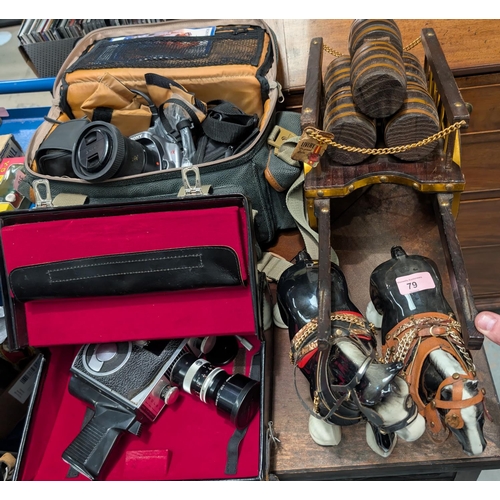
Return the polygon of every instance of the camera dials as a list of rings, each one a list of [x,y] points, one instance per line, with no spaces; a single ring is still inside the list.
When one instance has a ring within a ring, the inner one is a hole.
[[[85,345],[81,348],[74,361],[71,370],[74,376],[83,379],[114,400],[151,420],[155,420],[166,403],[171,404],[175,399],[175,391],[170,391],[171,385],[167,376],[172,366],[181,354],[186,343],[185,339],[150,342],[143,346],[132,342],[125,342],[94,344]]]
[[[82,362],[85,369],[88,373],[92,373],[94,376],[101,377],[114,373],[122,368],[128,361],[132,352],[132,342],[122,342],[116,343],[90,344],[83,347]]]

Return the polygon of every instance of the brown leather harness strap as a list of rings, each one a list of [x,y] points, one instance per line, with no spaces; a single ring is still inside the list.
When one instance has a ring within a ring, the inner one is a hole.
[[[447,437],[449,430],[443,426],[442,419],[438,409],[444,409],[449,410],[445,418],[445,422],[449,427],[460,429],[465,425],[460,410],[484,401],[484,389],[480,390],[473,398],[463,399],[463,393],[464,385],[467,380],[475,380],[475,368],[462,340],[460,329],[460,324],[451,317],[441,313],[420,313],[405,319],[393,328],[386,336],[386,341],[382,350],[386,362],[395,361],[404,361],[403,374],[410,390],[410,394],[427,423],[433,439],[445,432]],[[421,375],[424,364],[429,354],[438,349],[448,353],[459,362],[465,374],[455,373],[441,382],[433,400],[427,403],[422,400],[419,391]],[[452,399],[448,401],[441,400],[441,390],[448,385],[452,385]]]

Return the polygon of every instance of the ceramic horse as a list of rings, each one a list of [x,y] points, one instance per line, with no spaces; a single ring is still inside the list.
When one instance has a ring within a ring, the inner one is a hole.
[[[277,287],[277,303],[282,321],[287,325],[291,342],[290,356],[295,369],[299,369],[308,381],[313,407],[312,411],[297,391],[299,397],[309,413],[309,433],[316,443],[323,446],[337,445],[341,439],[341,427],[366,421],[366,440],[371,449],[383,457],[390,456],[398,437],[410,441],[418,439],[424,431],[424,422],[410,396],[407,384],[398,374],[402,367],[401,363],[382,364],[377,360],[375,339],[370,325],[350,299],[344,274],[336,264],[331,263],[331,332],[326,350],[318,348],[317,326],[318,310],[318,267],[304,251],[298,257],[296,263],[282,274]]]
[[[445,441],[451,433],[455,435],[467,455],[479,455],[485,450],[486,442],[483,434],[484,416],[484,391],[478,389],[474,364],[461,335],[460,324],[456,321],[454,313],[442,292],[441,278],[434,262],[428,258],[417,255],[408,256],[402,247],[396,246],[391,249],[391,259],[378,266],[370,276],[370,294],[372,302],[368,307],[366,315],[375,325],[381,327],[382,349],[385,362],[403,362],[402,373],[410,388],[410,394],[425,418],[430,437],[437,443]]]

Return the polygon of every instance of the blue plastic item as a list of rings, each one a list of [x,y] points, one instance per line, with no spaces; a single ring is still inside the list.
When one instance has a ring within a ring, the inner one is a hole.
[[[55,82],[55,78],[37,78],[39,79],[13,80],[0,81],[0,94],[11,94],[35,92],[52,91]]]
[[[32,107],[30,108],[19,108],[7,109],[4,111],[0,108],[0,127],[0,135],[12,134],[25,153],[35,131],[43,121],[44,116],[48,114],[50,107]],[[0,94],[9,94],[35,92],[52,91],[55,78],[42,78],[35,79],[8,81],[0,81]],[[1,116],[6,114],[8,116]]]
[[[34,107],[32,108],[16,108],[7,110],[9,117],[1,117],[0,130],[0,135],[12,134],[23,150],[25,152],[34,133],[50,110],[50,107]]]

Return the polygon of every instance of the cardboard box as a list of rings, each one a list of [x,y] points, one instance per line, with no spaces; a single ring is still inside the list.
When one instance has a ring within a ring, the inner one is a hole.
[[[18,192],[18,186],[20,181],[20,177],[25,175],[24,171],[22,170],[24,165],[24,157],[13,157],[0,160],[0,212],[8,211],[20,208],[29,208],[30,202]]]
[[[16,426],[27,414],[30,399],[34,386],[40,364],[40,355],[37,355],[4,391],[0,394],[0,440],[6,438],[13,430]]]
[[[0,135],[0,160],[7,158],[23,157],[24,153],[21,147],[15,139],[11,133],[6,135]]]

